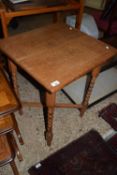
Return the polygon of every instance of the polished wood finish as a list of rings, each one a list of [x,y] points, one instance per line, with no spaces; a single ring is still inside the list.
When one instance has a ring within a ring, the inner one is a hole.
[[[14,36],[4,39],[0,43],[0,50],[6,54],[9,58],[12,61],[27,72],[38,82],[46,89],[51,93],[56,92],[61,89],[66,85],[75,80],[79,78],[83,75],[91,71],[93,68],[98,67],[108,61],[112,56],[116,54],[116,49],[104,43],[78,31],[77,29],[74,29],[63,24],[52,24],[54,25],[49,25],[45,27],[40,28]],[[59,81],[57,85],[52,84],[55,80]]]
[[[12,140],[12,145],[13,145],[15,153],[16,153],[18,158],[20,161],[23,160],[22,155],[19,150],[18,146],[13,135],[13,131],[15,131],[20,143],[20,144],[24,144],[19,128],[17,122],[13,113],[21,107],[21,105],[15,94],[12,89],[7,78],[3,69],[2,65],[1,64],[0,69],[0,138],[2,137],[1,135],[4,135],[3,138],[6,138],[7,136],[7,134],[10,138],[10,139],[9,142],[11,142],[10,140]],[[10,155],[6,155],[9,156],[6,160],[3,154],[0,154],[0,155],[4,157],[0,157],[0,166],[2,166],[3,161],[1,161],[1,158],[5,159],[4,160],[4,163],[8,161],[9,162],[11,158],[11,163],[10,163],[14,172],[14,174],[18,175],[18,172],[16,166],[14,162],[14,158],[10,157]],[[8,143],[7,144],[7,139],[6,142],[7,146],[11,143]],[[8,153],[7,150],[6,150],[6,154]],[[7,147],[5,147],[5,149],[9,148]],[[5,145],[5,142],[4,143]]]
[[[22,144],[24,143],[18,126],[17,122],[15,118],[15,115],[12,113],[14,112],[20,108],[21,106],[21,105],[18,99],[13,91],[2,67],[1,65],[0,70],[0,133],[10,132],[11,130],[15,130],[16,133],[19,140],[20,144]]]
[[[0,134],[4,134],[12,131],[15,131],[21,145],[25,144],[24,143],[24,142],[21,135],[17,122],[15,118],[14,114],[9,114],[11,115],[1,116],[0,117]]]
[[[0,133],[6,133],[13,130],[14,126],[14,124],[11,116],[9,115],[8,115],[4,117],[0,117]]]
[[[75,107],[81,109],[81,117],[86,110],[91,93],[96,79],[102,66],[113,57],[117,53],[116,49],[110,46],[107,46],[107,44],[93,38],[82,33],[77,29],[72,29],[72,28],[62,24],[53,24],[46,27],[41,28],[15,36],[10,37],[1,41],[0,44],[0,48],[3,53],[7,55],[12,62],[21,68],[25,71],[31,76],[40,84],[44,87],[45,91],[45,100],[44,107],[48,109],[47,112],[47,120],[46,137],[49,146],[52,139],[52,128],[54,107],[60,106],[65,107]],[[62,104],[64,105],[55,104],[56,92],[60,90],[65,86],[75,80],[90,72],[91,77],[89,82],[88,80],[86,91],[82,104],[74,105]]]
[[[11,132],[9,136],[9,134],[7,135],[0,135],[0,167],[5,165],[9,163],[10,163],[12,169],[14,173],[14,175],[19,175],[19,173],[14,160],[15,156],[16,153],[14,148],[12,144]]]
[[[20,104],[19,100],[12,89],[12,87],[11,87],[9,82],[2,67],[0,67],[0,115],[4,115],[5,113],[5,115],[11,113],[12,111],[14,112],[20,108],[21,106],[21,102]]]

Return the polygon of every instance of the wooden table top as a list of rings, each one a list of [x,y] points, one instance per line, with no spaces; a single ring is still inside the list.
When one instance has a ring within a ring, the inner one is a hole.
[[[45,27],[38,28],[31,31],[20,34],[4,39],[0,40],[0,50],[6,54],[15,64],[19,66],[35,79],[38,82],[50,92],[55,92],[61,89],[66,85],[82,76],[93,69],[103,64],[110,59],[117,53],[116,49],[104,43],[89,36],[78,31],[78,29],[73,29],[63,24],[52,24]]]

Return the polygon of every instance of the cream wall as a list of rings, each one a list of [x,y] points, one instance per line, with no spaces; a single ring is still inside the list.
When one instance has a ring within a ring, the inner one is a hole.
[[[98,9],[103,9],[105,5],[106,0],[85,0],[85,4],[86,6]]]

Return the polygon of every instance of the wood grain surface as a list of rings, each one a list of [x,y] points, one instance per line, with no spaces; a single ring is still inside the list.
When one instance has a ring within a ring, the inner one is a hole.
[[[87,35],[80,32],[76,29],[69,28],[69,27],[63,24],[53,24],[46,27],[39,28],[31,31],[4,39],[0,43],[0,50],[6,54],[12,61],[23,69],[42,85],[50,92],[55,92],[61,89],[66,85],[75,80],[79,78],[96,67],[103,65],[107,61],[113,57],[117,53],[116,49],[106,44]],[[52,83],[57,81],[57,85],[53,86]]]

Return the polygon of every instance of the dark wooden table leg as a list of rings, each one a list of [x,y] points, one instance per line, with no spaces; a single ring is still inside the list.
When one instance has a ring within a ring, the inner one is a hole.
[[[9,63],[9,68],[10,72],[12,79],[11,77],[13,86],[15,92],[17,96],[17,98],[18,96],[20,100],[19,88],[18,90],[17,76],[17,66],[13,63],[11,61],[7,62]],[[22,115],[23,113],[23,111],[21,107],[19,110],[19,114]]]
[[[79,29],[80,29],[81,21],[82,21],[82,17],[84,10],[84,0],[80,0],[80,9],[77,11],[76,16],[76,23],[75,27]]]
[[[7,38],[8,36],[8,28],[7,23],[8,23],[6,15],[5,16],[6,12],[4,11],[2,11],[0,15],[1,15],[1,21],[2,27],[4,38]]]
[[[17,121],[14,114],[13,113],[12,118],[14,124],[14,128],[19,141],[21,145],[24,145],[24,143],[21,133],[19,129],[19,127],[17,123]]]
[[[17,82],[17,68],[15,64],[13,64],[10,60],[9,62],[9,67],[12,78],[12,81],[15,93],[19,96],[19,94]]]
[[[91,75],[92,76],[88,77],[86,84],[86,88],[84,94],[84,98],[82,103],[82,107],[80,111],[80,116],[82,117],[83,116],[85,111],[86,111],[89,101],[93,88],[97,77],[99,74],[101,68],[100,67],[96,67],[98,68],[93,69],[91,73]]]
[[[52,132],[53,126],[53,119],[54,115],[55,103],[56,95],[57,94],[53,93],[46,92],[45,95],[45,102],[47,110],[47,125],[45,133],[46,141],[47,141],[47,145],[50,146],[52,141],[53,135],[53,130]]]
[[[56,13],[53,13],[53,23],[59,22],[58,21],[59,17],[59,13],[58,12],[54,12]]]
[[[9,132],[8,134],[8,138],[12,145],[16,153],[18,160],[21,161],[23,160],[23,158],[18,146],[16,141],[12,132]]]
[[[17,167],[14,160],[13,159],[10,163],[11,166],[14,173],[14,175],[20,175],[18,171]]]

